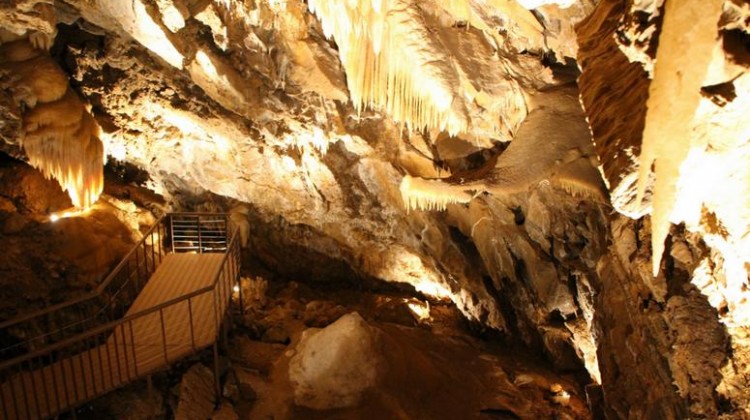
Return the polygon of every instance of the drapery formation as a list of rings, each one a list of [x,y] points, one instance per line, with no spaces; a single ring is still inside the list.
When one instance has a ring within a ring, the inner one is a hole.
[[[87,208],[97,200],[103,189],[103,146],[99,138],[100,128],[79,97],[69,86],[67,76],[45,51],[35,48],[28,40],[22,39],[0,45],[0,68],[11,75],[14,80],[13,97],[22,111],[23,127],[20,142],[28,157],[31,164],[49,178],[54,178],[69,195],[74,205],[79,208]]]
[[[420,8],[414,2],[403,0],[364,0],[357,2],[341,2],[333,0],[310,0],[308,6],[320,18],[326,36],[334,38],[339,46],[340,58],[345,69],[352,102],[359,112],[366,107],[386,110],[395,120],[406,123],[409,128],[417,129],[434,128],[454,134],[466,131],[469,123],[465,113],[460,109],[461,101],[454,96],[460,81],[453,67],[451,58],[435,44],[436,40],[420,22],[424,20]],[[453,8],[467,8],[467,2],[452,1]]]

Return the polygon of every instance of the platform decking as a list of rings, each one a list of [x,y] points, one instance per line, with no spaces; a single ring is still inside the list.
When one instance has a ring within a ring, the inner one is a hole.
[[[48,417],[65,411],[145,375],[163,368],[172,362],[214,343],[232,290],[209,290],[197,295],[189,296],[195,292],[212,286],[227,254],[217,253],[198,254],[197,253],[167,254],[146,285],[134,301],[120,324],[104,331],[98,345],[82,349],[76,354],[46,363],[33,370],[17,373],[4,381],[1,387],[3,409],[0,416],[9,419],[31,419]]]

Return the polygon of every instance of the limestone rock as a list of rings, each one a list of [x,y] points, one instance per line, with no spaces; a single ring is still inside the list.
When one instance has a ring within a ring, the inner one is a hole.
[[[186,420],[203,420],[211,418],[214,411],[215,397],[214,377],[212,371],[202,364],[196,364],[189,369],[183,376],[177,390],[179,396],[179,400],[175,412],[175,419]]]
[[[305,331],[289,363],[289,378],[294,389],[295,404],[318,409],[328,409],[346,407],[357,405],[365,392],[375,386],[382,373],[383,363],[377,330],[371,327],[356,312],[344,316],[323,330],[310,329]]]
[[[578,59],[582,72],[579,82],[582,103],[586,111],[593,135],[594,144],[601,163],[600,169],[609,189],[612,205],[620,212],[631,217],[639,217],[649,212],[649,196],[641,203],[635,203],[636,186],[642,135],[646,114],[645,101],[648,96],[649,76],[642,63],[631,62],[626,54],[621,50],[618,23],[626,15],[628,2],[617,0],[602,0],[589,17],[580,23],[577,29],[579,46]],[[639,47],[647,51],[652,40],[650,36],[638,40]],[[649,30],[643,30],[648,34],[655,33],[657,22],[650,22]]]

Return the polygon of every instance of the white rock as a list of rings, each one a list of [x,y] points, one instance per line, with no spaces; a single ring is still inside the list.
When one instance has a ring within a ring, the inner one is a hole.
[[[309,329],[304,332],[289,365],[289,378],[294,390],[295,404],[317,409],[341,408],[358,404],[364,392],[376,385],[384,364],[380,350],[378,332],[368,325],[357,312],[343,316],[325,329]]]

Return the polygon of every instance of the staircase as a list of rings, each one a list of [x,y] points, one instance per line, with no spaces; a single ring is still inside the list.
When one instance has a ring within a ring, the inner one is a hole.
[[[4,322],[0,326],[3,336],[25,337],[17,343],[2,346],[0,369],[0,415],[4,419],[39,419],[55,416],[138,379],[165,368],[174,362],[212,345],[214,350],[239,278],[240,252],[238,232],[229,226],[227,214],[175,213],[162,217],[144,236],[97,289],[88,295]]]

